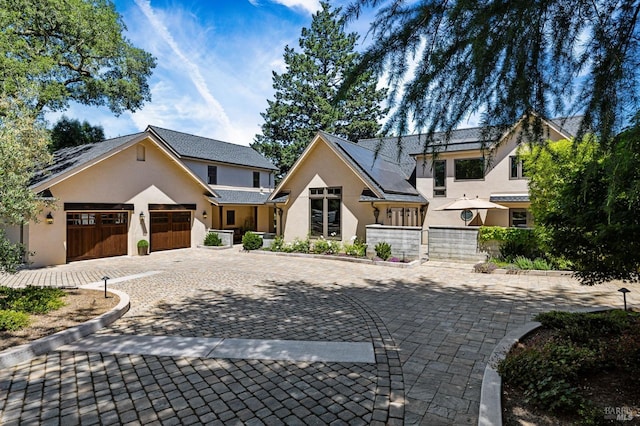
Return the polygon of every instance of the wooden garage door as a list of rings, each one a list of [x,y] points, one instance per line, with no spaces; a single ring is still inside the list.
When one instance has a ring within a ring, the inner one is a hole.
[[[191,246],[191,212],[187,211],[183,211],[173,212],[169,211],[165,212],[150,212],[150,251],[157,251],[181,248],[186,248]]]
[[[111,213],[105,212],[83,212],[81,213],[67,213],[67,261],[91,259],[123,255],[127,255],[128,212]]]

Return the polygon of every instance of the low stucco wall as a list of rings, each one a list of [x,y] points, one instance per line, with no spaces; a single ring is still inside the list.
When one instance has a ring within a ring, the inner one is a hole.
[[[367,256],[371,257],[375,256],[375,247],[378,242],[385,242],[391,245],[392,257],[412,261],[420,258],[420,253],[422,234],[422,227],[406,227],[379,225],[366,225]]]
[[[429,260],[446,260],[463,261],[480,262],[486,260],[486,254],[481,252],[478,245],[478,227],[443,227],[433,226],[429,228],[428,234]]]
[[[223,246],[229,246],[229,247],[233,246],[233,241],[234,231],[232,230],[223,230],[209,229],[208,232],[211,233],[215,233],[220,237]]]

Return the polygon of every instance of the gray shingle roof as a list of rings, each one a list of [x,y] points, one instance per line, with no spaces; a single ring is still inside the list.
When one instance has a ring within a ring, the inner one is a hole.
[[[215,192],[220,197],[212,198],[216,203],[221,205],[230,204],[241,204],[260,205],[265,204],[270,194],[269,192],[264,192],[236,190],[228,190],[216,189]]]
[[[405,172],[411,166],[415,167],[415,160],[411,156],[425,152],[426,136],[422,135],[411,135],[399,137],[395,136],[359,140],[358,144],[373,150],[378,150],[379,154],[389,158],[393,158],[402,165]],[[459,129],[451,132],[447,145],[442,145],[446,135],[442,132],[435,132],[430,146],[435,146],[441,145],[437,151],[442,152],[456,152],[486,148],[490,148],[504,133],[497,128],[474,127],[476,128]],[[552,118],[550,122],[561,131],[569,136],[576,136],[583,116]],[[432,148],[428,148],[426,152],[431,152]]]
[[[378,198],[371,195],[362,195],[369,201],[378,201],[382,200],[423,202],[427,202],[408,181],[408,175],[403,170],[399,163],[393,161],[388,157],[380,155],[376,156],[374,151],[358,144],[353,143],[339,137],[323,132],[319,132],[324,139],[342,153],[344,158],[357,170],[367,183],[370,188],[380,193],[383,198]]]
[[[133,134],[106,140],[101,142],[60,149],[53,154],[53,160],[52,164],[35,173],[30,186],[33,187],[39,184],[52,179],[74,168],[82,165],[96,159],[105,154],[143,135],[143,132]]]
[[[212,161],[270,170],[277,170],[277,168],[267,159],[252,148],[247,146],[240,145],[166,129],[151,125],[147,128],[158,136],[182,157],[187,157]]]

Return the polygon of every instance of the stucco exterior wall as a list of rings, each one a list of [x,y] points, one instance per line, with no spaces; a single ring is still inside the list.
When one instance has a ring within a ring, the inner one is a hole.
[[[426,217],[426,226],[464,226],[464,222],[460,217],[460,211],[438,211],[437,209],[462,197],[473,198],[477,197],[488,200],[492,194],[528,194],[528,179],[510,179],[510,157],[517,155],[517,135],[515,134],[503,142],[490,158],[490,164],[483,179],[475,180],[464,180],[456,181],[454,173],[454,160],[459,159],[469,159],[482,157],[480,150],[460,152],[440,153],[437,160],[446,160],[446,197],[434,196],[432,159],[428,156],[417,156],[417,172],[416,186],[419,192],[429,200],[429,204]],[[509,226],[509,210],[478,210],[482,224],[490,226]],[[510,208],[528,208],[530,203],[501,203]],[[550,140],[560,140],[564,137],[550,128],[547,135]],[[481,224],[474,220],[472,224],[477,225]]]
[[[353,235],[364,240],[365,236],[366,225],[374,223],[373,209],[370,204],[359,202],[360,197],[365,185],[345,163],[324,143],[316,143],[307,154],[304,163],[294,171],[295,176],[287,182],[290,186],[281,189],[290,192],[289,196],[290,204],[284,207],[282,232],[286,241],[292,241],[296,238],[302,239],[306,238],[310,230],[310,211],[309,189],[325,187],[342,187],[341,228],[341,241],[348,242]]]
[[[212,162],[190,159],[186,159],[182,162],[188,167],[202,180],[208,183],[208,165],[217,166],[217,184],[214,186],[225,186],[236,187],[253,188],[253,172],[260,172],[260,187],[273,190],[274,184],[273,177],[271,172],[263,170]]]
[[[66,263],[66,214],[63,203],[127,203],[134,204],[134,211],[129,214],[128,255],[137,254],[137,241],[143,238],[149,240],[149,217],[148,204],[196,204],[196,209],[192,213],[191,246],[194,247],[202,243],[206,230],[205,221],[202,214],[205,210],[210,213],[209,203],[203,196],[203,188],[172,159],[150,140],[144,140],[139,143],[145,146],[146,156],[145,161],[137,161],[136,146],[129,147],[97,164],[85,169],[63,181],[50,187],[52,193],[58,200],[54,209],[43,211],[39,223],[30,223],[28,237],[28,250],[36,252],[30,259],[34,266],[41,266]],[[47,224],[44,218],[50,210],[54,217],[54,224]],[[139,220],[141,211],[144,215],[144,221]]]

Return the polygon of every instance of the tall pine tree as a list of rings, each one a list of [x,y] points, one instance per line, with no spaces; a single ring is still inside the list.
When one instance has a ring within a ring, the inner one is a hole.
[[[386,90],[376,90],[377,80],[371,72],[362,73],[346,94],[334,105],[334,101],[347,73],[359,61],[359,54],[354,50],[359,36],[355,33],[346,34],[344,30],[345,22],[338,9],[332,10],[328,3],[322,1],[321,8],[313,17],[310,28],[303,28],[299,42],[301,53],[287,46],[283,55],[288,70],[281,74],[273,72],[273,86],[276,92],[274,100],[268,100],[268,109],[261,115],[265,121],[262,127],[262,133],[256,136],[252,147],[273,161],[284,176],[319,129],[353,141],[363,138],[375,136],[381,128],[379,121],[388,112],[380,105],[386,96]]]

